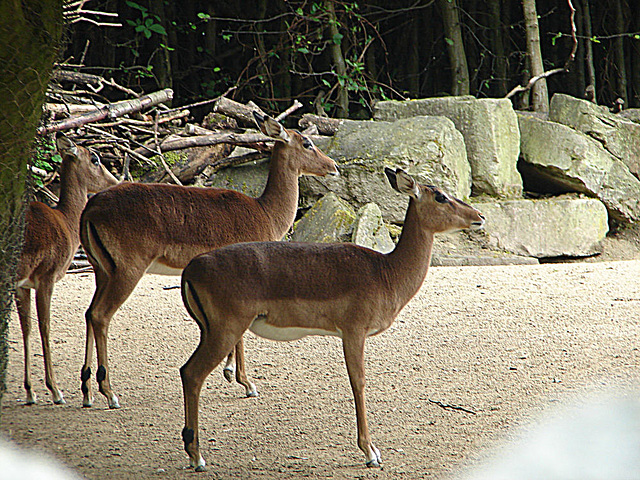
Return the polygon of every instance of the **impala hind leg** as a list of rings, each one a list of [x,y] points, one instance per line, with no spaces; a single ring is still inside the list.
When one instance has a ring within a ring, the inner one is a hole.
[[[245,387],[246,397],[251,398],[256,397],[259,395],[256,387],[254,383],[250,381],[246,373],[243,337],[241,337],[233,350],[229,353],[223,372],[225,379],[229,382],[231,382],[235,372],[235,378],[237,383]]]
[[[131,269],[124,275],[118,273],[108,276],[103,273],[96,272],[96,281],[97,287],[90,306],[85,315],[87,323],[87,348],[85,354],[85,362],[82,371],[83,392],[87,391],[84,399],[91,400],[91,394],[89,384],[89,379],[91,372],[91,350],[90,346],[91,334],[95,342],[97,357],[97,368],[96,377],[100,391],[107,399],[109,408],[113,409],[120,408],[119,400],[111,388],[109,376],[107,344],[109,323],[115,313],[131,294],[144,272],[137,272]],[[89,402],[86,406],[92,406]]]
[[[187,362],[181,367],[180,372],[183,389],[185,412],[185,425],[182,432],[184,447],[190,459],[190,466],[199,472],[205,471],[205,462],[200,452],[199,443],[199,432],[198,413],[199,399],[203,383],[207,377],[234,347],[237,341],[238,337],[232,334],[224,334],[218,331],[210,331],[205,334],[204,330],[201,334],[201,340],[199,345]]]
[[[45,376],[45,384],[52,394],[52,399],[55,404],[62,404],[66,403],[61,392],[58,388],[54,372],[50,344],[50,313],[51,299],[54,283],[50,282],[41,281],[41,283],[36,291],[36,306],[44,360]]]
[[[364,343],[365,336],[351,336],[344,334],[343,339],[343,347],[346,365],[354,397],[357,423],[358,443],[359,448],[363,451],[367,459],[366,463],[367,467],[381,467],[381,458],[379,450],[372,444],[366,414],[365,393]]]
[[[37,397],[32,389],[31,372],[31,348],[30,344],[31,324],[31,320],[30,316],[31,310],[31,289],[27,288],[18,287],[15,293],[16,303],[23,337],[24,357],[24,386],[26,393],[26,404],[31,405],[36,403]]]

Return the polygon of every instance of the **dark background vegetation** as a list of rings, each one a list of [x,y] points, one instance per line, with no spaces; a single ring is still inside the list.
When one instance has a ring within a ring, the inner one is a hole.
[[[166,87],[175,89],[175,106],[219,95],[234,85],[238,87],[228,96],[243,102],[252,100],[268,111],[282,111],[296,98],[304,103],[307,111],[324,111],[330,116],[369,118],[373,102],[382,99],[417,98],[465,93],[480,97],[503,97],[516,85],[525,83],[530,78],[522,1],[456,0],[340,1],[228,0],[222,1],[108,0],[91,2],[92,9],[119,13],[122,28],[105,28],[82,22],[71,27],[62,58],[69,63],[85,65],[79,70],[115,78],[121,84],[146,92]],[[637,0],[573,0],[578,43],[577,57],[569,72],[548,78],[549,98],[555,91],[583,97],[587,84],[594,83],[598,103],[609,105],[621,97],[628,108],[640,106],[640,13]],[[564,66],[572,47],[569,1],[563,0],[536,0],[544,70]],[[457,90],[453,66],[461,59],[448,52],[454,41],[447,35],[445,9],[456,4],[469,79],[468,89]],[[527,94],[515,96],[516,108],[529,109]],[[592,46],[593,60],[588,59],[586,47]],[[589,65],[593,65],[593,77],[590,81]]]

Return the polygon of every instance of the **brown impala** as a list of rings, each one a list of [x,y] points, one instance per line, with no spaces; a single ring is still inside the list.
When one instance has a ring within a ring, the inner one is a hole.
[[[308,138],[293,130],[286,130],[277,120],[253,113],[262,132],[275,140],[266,187],[260,198],[253,198],[232,190],[156,184],[124,183],[91,199],[82,215],[80,232],[82,244],[95,271],[96,290],[86,316],[87,327],[85,361],[81,374],[84,406],[91,406],[93,401],[90,385],[91,367],[94,336],[98,360],[97,380],[100,392],[106,396],[110,408],[119,408],[119,402],[110,385],[107,355],[107,332],[111,318],[132,292],[144,273],[179,275],[191,259],[199,254],[236,242],[279,240],[287,233],[295,218],[298,202],[298,177],[302,174],[318,175],[337,174],[335,162],[320,151]],[[255,387],[247,380],[243,368],[242,341],[239,337],[236,379],[246,387],[248,396],[256,395]]]
[[[405,171],[386,169],[385,173],[394,189],[410,198],[401,238],[393,251],[387,255],[352,244],[320,244],[261,242],[232,245],[198,256],[189,263],[182,273],[182,297],[188,311],[200,327],[201,337],[198,347],[181,370],[185,407],[185,426],[181,435],[192,466],[203,472],[205,463],[199,450],[198,415],[199,396],[206,377],[233,348],[247,329],[258,335],[271,340],[294,340],[309,335],[330,335],[342,338],[345,360],[355,400],[359,448],[365,453],[367,466],[380,466],[380,451],[371,442],[366,419],[365,398],[364,344],[367,337],[385,331],[423,283],[429,266],[435,233],[466,228],[480,228],[485,220],[477,210],[431,186],[418,185]]]
[[[68,137],[60,136],[57,141],[57,146],[62,158],[60,173],[61,186],[59,203],[56,208],[51,208],[40,202],[31,202],[26,213],[26,224],[23,250],[20,257],[17,270],[17,279],[16,300],[23,336],[25,360],[25,377],[24,384],[27,395],[27,404],[35,404],[37,395],[32,391],[30,359],[31,355],[30,343],[31,323],[30,317],[31,305],[31,289],[36,289],[36,306],[43,351],[46,387],[51,391],[54,403],[59,404],[65,403],[62,394],[57,385],[52,365],[49,337],[51,300],[54,284],[64,276],[80,244],[79,233],[79,221],[81,213],[87,201],[87,194],[97,192],[118,183],[116,179],[101,163],[98,156],[85,148],[75,145]]]

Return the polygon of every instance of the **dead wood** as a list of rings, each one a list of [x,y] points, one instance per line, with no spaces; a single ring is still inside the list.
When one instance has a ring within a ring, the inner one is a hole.
[[[323,135],[334,135],[343,121],[342,119],[338,119],[326,117],[323,117],[311,114],[304,114],[299,122],[299,126],[304,129],[314,125],[317,127],[319,133]]]
[[[149,94],[136,99],[127,100],[110,104],[91,112],[55,122],[39,128],[37,134],[44,135],[55,132],[76,128],[89,123],[95,122],[109,118],[114,119],[130,113],[137,112],[163,102],[171,101],[174,92],[170,89],[166,89]]]

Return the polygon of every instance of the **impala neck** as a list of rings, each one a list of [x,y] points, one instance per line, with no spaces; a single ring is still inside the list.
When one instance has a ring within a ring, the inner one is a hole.
[[[60,195],[57,210],[64,214],[67,219],[70,230],[78,235],[76,235],[79,239],[79,222],[82,211],[87,201],[87,189],[82,180],[78,178],[77,172],[73,170],[67,162],[63,162],[60,173]]]
[[[391,278],[396,282],[395,289],[400,309],[417,293],[424,281],[431,259],[434,236],[433,232],[422,227],[415,203],[411,198],[408,208],[402,232],[396,247],[388,256],[390,267],[394,274]]]
[[[268,180],[262,195],[257,199],[272,220],[272,229],[278,241],[286,234],[293,223],[297,212],[299,188],[298,183],[298,173],[290,167],[291,163],[287,157],[285,145],[276,141],[271,158]]]

